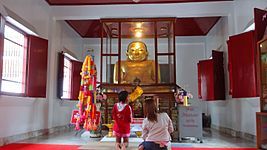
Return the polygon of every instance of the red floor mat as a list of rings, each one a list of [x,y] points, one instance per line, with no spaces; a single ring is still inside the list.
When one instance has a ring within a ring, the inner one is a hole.
[[[256,148],[172,148],[172,150],[256,150]]]
[[[0,147],[0,150],[77,150],[79,146],[77,145],[62,145],[46,144],[29,144],[17,143],[13,143],[15,144],[10,144]]]
[[[80,145],[64,145],[46,144],[31,144],[17,143],[13,143],[15,144],[10,144],[0,147],[0,150],[77,150],[79,146]],[[182,148],[174,147],[176,148],[172,148],[172,150],[256,150],[256,148],[191,148],[185,147],[187,148]]]

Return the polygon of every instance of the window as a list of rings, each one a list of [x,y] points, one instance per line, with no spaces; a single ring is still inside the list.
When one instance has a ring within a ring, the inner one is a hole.
[[[64,71],[63,82],[63,94],[61,98],[70,98],[71,96],[71,79],[72,67],[71,60],[67,57],[65,55],[64,60],[64,69],[63,73]]]
[[[7,25],[5,25],[4,34],[4,43],[3,60],[2,81],[1,90],[2,92],[21,93],[25,93],[25,81],[26,73],[25,75],[26,65],[26,59],[27,53],[26,49],[25,40],[26,38],[24,34]]]
[[[60,52],[58,56],[58,73],[57,94],[58,98],[68,100],[78,100],[78,97],[80,88],[81,76],[80,74],[82,66],[82,62],[81,62],[74,60],[73,59],[69,54],[64,52]]]
[[[46,97],[47,66],[47,57],[48,41],[45,39],[30,35],[24,32],[17,27],[14,26],[8,22],[6,22],[0,14],[0,19],[5,21],[0,22],[0,30],[0,59],[0,68],[0,94],[19,96],[36,97]]]

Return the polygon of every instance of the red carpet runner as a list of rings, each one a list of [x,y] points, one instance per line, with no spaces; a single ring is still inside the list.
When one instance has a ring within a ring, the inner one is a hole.
[[[46,144],[27,144],[17,143],[13,143],[15,144],[11,144],[0,147],[0,150],[78,150],[79,145],[62,145]]]
[[[0,147],[0,150],[78,150],[79,145],[63,145],[45,144],[29,144],[17,143],[13,143],[15,144],[11,144]],[[256,150],[256,148],[187,148],[189,147],[183,148],[179,148],[175,147],[177,148],[172,148],[172,150]]]
[[[172,150],[256,150],[256,148],[172,148]]]

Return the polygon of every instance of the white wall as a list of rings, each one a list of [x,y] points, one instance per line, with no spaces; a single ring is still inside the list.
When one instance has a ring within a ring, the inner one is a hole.
[[[83,41],[83,50],[82,55],[84,60],[85,56],[89,54],[94,56],[94,61],[96,65],[97,73],[97,81],[100,81],[100,62],[101,46],[101,39],[99,38],[84,38]],[[95,50],[91,53],[86,50],[91,50],[91,49]]]
[[[70,19],[75,19],[73,20],[82,19],[89,19],[110,18],[135,18],[164,17],[188,17],[211,16],[227,16],[232,11],[233,5],[233,1],[224,1],[220,2],[212,2],[190,3],[179,3],[157,4],[149,4],[127,5],[86,5],[73,7],[67,6],[52,6],[52,12],[55,18],[59,20]]]
[[[8,96],[3,96],[3,94],[0,98],[0,117],[1,121],[0,132],[0,138],[28,132],[46,128],[48,128],[48,101],[44,99],[28,98],[23,98]]]
[[[49,110],[49,127],[59,126],[68,124],[70,119],[72,109],[74,109],[77,102],[69,101],[63,101],[56,98],[57,84],[57,72],[58,68],[57,65],[58,59],[57,61],[58,52],[62,51],[69,51],[74,54],[82,61],[82,40],[79,36],[73,29],[69,27],[65,21],[53,21],[53,24],[51,30],[51,39],[50,37],[51,45],[51,49],[49,57],[49,67],[50,71],[49,72],[50,76],[49,85],[50,83],[49,90],[49,97],[48,97],[50,109]]]
[[[37,1],[31,0],[23,0],[19,1],[13,0],[1,0],[0,3],[1,5],[1,3],[8,8],[14,12],[23,19],[35,27],[38,32],[38,34],[42,37],[46,39],[48,38],[49,28],[49,21],[50,23],[49,16],[50,9],[49,6],[47,4],[40,0],[35,0]]]
[[[73,102],[61,101],[56,98],[57,67],[57,52],[61,51],[64,47],[71,51],[79,58],[81,58],[82,41],[78,34],[71,29],[65,22],[55,21],[50,14],[50,9],[48,5],[45,1],[41,0],[1,0],[0,3],[0,12],[5,12],[2,5],[3,5],[10,9],[35,28],[40,37],[44,38],[49,40],[48,58],[47,85],[47,98],[38,98],[18,97],[1,95],[0,98],[0,138],[29,132],[68,124],[70,119],[72,109],[77,102]]]
[[[193,37],[176,37],[176,83],[183,88],[193,94],[193,99],[189,100],[192,105],[201,106],[202,106],[202,101],[198,99],[198,79],[197,74],[198,76],[197,68],[197,64],[199,60],[201,60],[205,59],[205,37],[203,36],[197,36]]]
[[[254,8],[265,9],[267,8],[267,1],[265,0],[235,0],[234,7],[235,12],[234,16],[235,24],[235,33],[240,33],[244,31],[245,29],[249,24],[249,23],[254,22]]]

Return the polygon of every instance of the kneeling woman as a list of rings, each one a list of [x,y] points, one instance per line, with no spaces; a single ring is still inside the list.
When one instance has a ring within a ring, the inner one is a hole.
[[[154,99],[150,98],[145,100],[144,105],[144,114],[146,118],[143,120],[142,129],[143,129],[142,133],[142,137],[145,141],[139,145],[139,150],[167,150],[167,146],[171,139],[171,135],[170,134],[174,131],[172,121],[169,117],[167,113],[158,113],[156,105]]]

